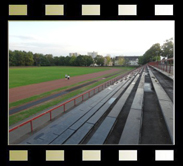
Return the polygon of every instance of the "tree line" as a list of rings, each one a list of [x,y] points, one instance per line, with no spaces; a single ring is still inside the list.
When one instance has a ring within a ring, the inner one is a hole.
[[[99,66],[105,66],[112,62],[112,66],[116,65],[115,63],[115,58],[110,58],[112,57],[108,54],[105,58],[101,55],[97,55],[94,59],[90,56],[89,55],[69,56],[53,56],[52,54],[48,54],[44,55],[39,53],[33,53],[29,51],[30,52],[16,50],[12,51],[13,50],[9,50],[9,66],[89,66],[93,64],[97,64]],[[169,58],[173,57],[173,38],[169,38],[171,39],[166,40],[164,44],[162,46],[158,43],[152,45],[143,55],[143,56],[139,57],[139,64],[143,65],[149,62],[154,61],[160,60],[160,57]],[[118,63],[117,65],[128,65],[128,61],[121,57],[122,58],[118,58]]]
[[[72,56],[53,56],[52,54],[48,54],[44,55],[39,53],[33,53],[29,51],[29,52],[17,50],[11,51],[13,50],[9,50],[9,66],[89,66],[95,63],[100,66],[103,66],[104,64],[104,57],[100,55],[97,55],[94,59],[90,56],[86,55]]]
[[[159,57],[167,58],[168,59],[173,57],[173,38],[169,38],[171,39],[166,40],[162,46],[158,43],[152,45],[143,55],[144,56],[139,57],[139,64],[141,64],[142,65],[152,61],[158,61],[162,58]]]

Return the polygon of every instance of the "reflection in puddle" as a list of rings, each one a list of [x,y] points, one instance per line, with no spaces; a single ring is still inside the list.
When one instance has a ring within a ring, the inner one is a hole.
[[[117,98],[112,98],[107,102],[110,104],[112,104],[115,100]]]
[[[147,92],[152,92],[152,88],[151,83],[144,83],[144,91]]]

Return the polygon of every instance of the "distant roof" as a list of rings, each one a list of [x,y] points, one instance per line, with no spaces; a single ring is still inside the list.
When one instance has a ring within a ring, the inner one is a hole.
[[[138,58],[142,56],[116,56],[115,59],[117,59],[121,57],[128,59],[129,57],[129,59],[134,58]]]
[[[139,57],[141,56],[115,56],[118,57],[127,57],[132,58],[135,57],[133,58]]]

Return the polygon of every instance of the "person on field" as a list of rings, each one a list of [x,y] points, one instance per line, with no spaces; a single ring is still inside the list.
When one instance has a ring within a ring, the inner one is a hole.
[[[67,77],[68,81],[70,78],[70,76],[68,74]]]
[[[68,75],[66,73],[65,75],[65,79],[67,79]]]

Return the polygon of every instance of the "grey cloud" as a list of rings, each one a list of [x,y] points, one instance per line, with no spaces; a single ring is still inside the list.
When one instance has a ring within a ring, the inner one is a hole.
[[[35,38],[31,36],[27,36],[15,35],[10,35],[10,39],[12,37],[21,39],[22,40],[37,40]]]

